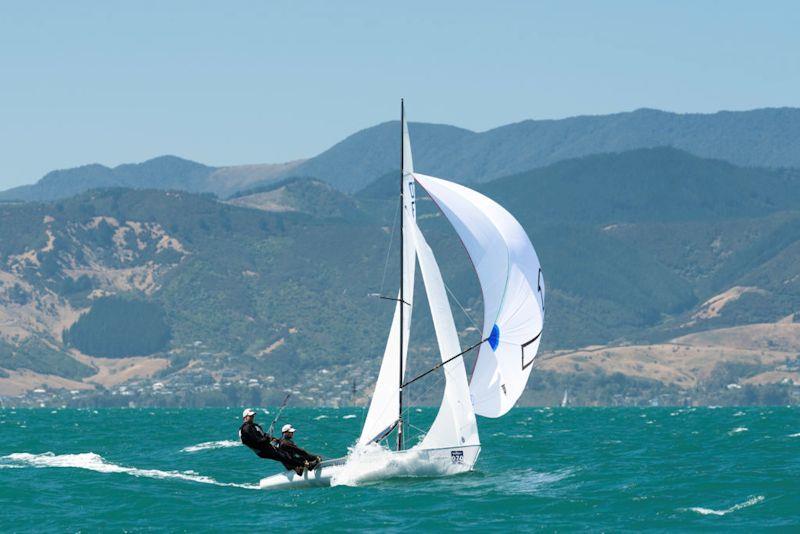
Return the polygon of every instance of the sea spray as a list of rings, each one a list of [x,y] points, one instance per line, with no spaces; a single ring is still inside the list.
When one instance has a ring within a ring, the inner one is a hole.
[[[461,466],[430,458],[429,451],[413,448],[398,452],[389,449],[378,444],[373,443],[350,448],[345,464],[334,474],[331,480],[331,485],[356,486],[387,479],[406,477],[430,477],[447,475],[464,471]]]

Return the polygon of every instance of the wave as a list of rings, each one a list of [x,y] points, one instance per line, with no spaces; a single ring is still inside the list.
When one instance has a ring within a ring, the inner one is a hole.
[[[343,415],[342,419],[352,419],[356,417],[357,416],[353,414]]]
[[[186,452],[191,453],[200,451],[234,447],[241,445],[241,442],[232,440],[223,440],[219,441],[204,442],[194,445],[188,446],[182,449],[181,452]]]
[[[695,507],[689,508],[689,510],[703,515],[710,515],[723,516],[741,509],[749,507],[764,501],[765,497],[763,496],[755,496],[741,503],[736,504],[724,510],[717,510],[700,507]]]
[[[787,437],[800,437],[800,433],[793,433],[795,434],[791,434]]]
[[[745,432],[749,430],[747,427],[737,427],[730,431],[728,434],[731,435],[738,433]]]
[[[85,453],[57,455],[51,452],[41,454],[21,453],[14,453],[0,458],[6,462],[1,467],[70,468],[78,468],[103,473],[122,473],[137,477],[142,477],[158,479],[174,479],[227,487],[236,487],[246,489],[259,489],[258,484],[243,484],[219,482],[212,478],[189,471],[166,471],[154,469],[143,469],[124,466],[108,462],[101,456],[91,452]]]

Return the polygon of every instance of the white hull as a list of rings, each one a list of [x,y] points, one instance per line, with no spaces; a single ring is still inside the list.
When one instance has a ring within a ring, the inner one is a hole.
[[[346,465],[348,481],[367,482],[389,478],[423,476],[448,476],[472,470],[480,452],[480,445],[437,449],[411,449],[398,452],[382,450],[378,455],[368,455],[353,459],[341,458],[322,462],[315,470],[299,475],[292,471],[286,471],[262,479],[259,485],[261,489],[295,489],[330,486],[333,478],[340,474]]]
[[[322,462],[312,471],[306,471],[301,475],[296,474],[294,471],[288,470],[268,477],[261,480],[259,485],[261,489],[280,489],[330,486],[332,477],[339,471],[346,461],[346,457]]]

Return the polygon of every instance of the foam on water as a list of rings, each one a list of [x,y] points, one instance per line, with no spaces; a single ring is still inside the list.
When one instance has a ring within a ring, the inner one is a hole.
[[[186,452],[191,453],[200,451],[234,447],[241,445],[241,442],[232,440],[221,440],[217,441],[204,442],[194,445],[188,446],[182,449],[181,452]]]
[[[729,432],[729,435],[732,435],[738,433],[747,432],[749,429],[746,427],[738,427],[736,428],[735,428]]]
[[[416,451],[412,448],[405,451],[401,454],[374,443],[350,449],[346,462],[333,476],[331,480],[331,486],[355,486],[386,479],[402,477],[418,477],[441,476],[455,473],[445,464],[431,462],[420,456],[421,451]]]
[[[503,487],[506,492],[514,494],[530,494],[537,493],[541,490],[543,486],[553,484],[571,476],[575,471],[572,469],[564,469],[554,472],[540,472],[533,469],[527,469],[525,470],[512,472],[506,475]]]
[[[717,510],[700,507],[695,507],[689,508],[689,510],[703,515],[710,515],[723,516],[738,510],[749,507],[764,501],[764,496],[755,496],[741,503],[736,504],[724,510]]]
[[[246,489],[258,489],[258,485],[248,484],[226,483],[217,481],[213,478],[188,471],[166,471],[154,469],[142,469],[123,466],[106,461],[103,457],[92,452],[85,453],[57,455],[51,452],[41,454],[21,453],[14,453],[0,458],[3,462],[2,467],[77,468],[103,473],[122,473],[137,477],[143,477],[159,479],[174,479],[227,487],[236,487]]]

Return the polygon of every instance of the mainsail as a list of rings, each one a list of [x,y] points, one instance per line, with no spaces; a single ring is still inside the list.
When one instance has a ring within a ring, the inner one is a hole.
[[[413,232],[407,230],[403,235],[403,292],[398,291],[397,302],[378,378],[362,432],[357,444],[363,445],[389,433],[397,423],[400,411],[399,386],[404,377],[399,373],[406,368],[406,362],[413,304],[413,298],[416,263],[416,250]],[[403,196],[402,223],[405,228],[416,227],[415,218],[415,193],[413,175],[413,163],[407,126],[403,120],[402,134],[403,138]],[[402,366],[400,361],[401,315],[403,320],[402,343]],[[406,307],[401,314],[401,306]]]
[[[508,211],[491,199],[466,187],[433,177],[415,173],[415,179],[428,193],[455,229],[468,253],[479,278],[484,302],[483,338],[486,342],[481,345],[470,384],[470,390],[476,414],[491,417],[500,417],[512,407],[521,395],[527,382],[540,341],[544,318],[545,287],[538,257],[524,229]]]

